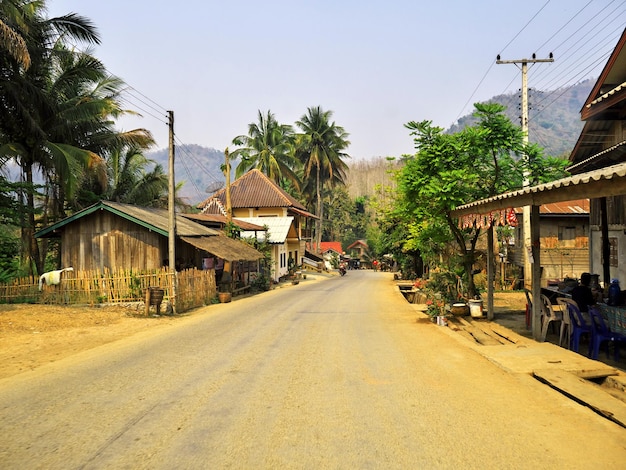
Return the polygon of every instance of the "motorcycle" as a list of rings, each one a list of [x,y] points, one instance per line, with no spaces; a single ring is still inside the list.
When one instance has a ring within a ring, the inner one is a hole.
[[[339,266],[339,272],[341,276],[344,276],[346,273],[346,269],[344,265],[340,265],[342,266]]]

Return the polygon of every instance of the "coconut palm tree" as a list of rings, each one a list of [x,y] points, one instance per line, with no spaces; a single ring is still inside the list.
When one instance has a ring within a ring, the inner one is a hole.
[[[229,155],[231,159],[241,158],[236,170],[236,177],[239,177],[251,169],[258,169],[278,184],[283,180],[288,181],[298,189],[300,183],[294,168],[298,164],[293,155],[293,142],[294,134],[292,126],[279,124],[271,110],[264,115],[259,109],[258,114],[258,123],[251,123],[248,127],[248,135],[241,135],[232,140],[234,145],[244,146],[235,150]]]
[[[22,245],[25,251],[23,257],[30,270],[40,272],[43,266],[43,257],[34,238],[37,191],[33,182],[33,172],[38,169],[50,183],[49,187],[57,189],[55,197],[58,202],[52,206],[61,214],[65,193],[73,194],[78,176],[83,168],[94,168],[102,164],[102,158],[88,147],[84,139],[98,135],[97,126],[111,127],[112,99],[94,100],[94,84],[103,79],[105,68],[88,54],[75,53],[63,45],[68,41],[84,41],[95,45],[100,41],[91,21],[74,14],[49,19],[45,17],[45,1],[12,1],[2,3],[3,21],[25,40],[30,56],[30,67],[26,70],[12,55],[0,54],[0,101],[0,156],[12,158],[19,164],[27,190],[22,194],[25,208],[22,225]],[[8,5],[15,8],[13,17],[20,20],[13,23],[5,22]]]
[[[5,0],[0,3],[0,50],[4,50],[18,64],[25,69],[29,68],[31,60],[26,42],[20,33],[15,29],[14,25],[20,24],[21,20],[21,15],[20,6],[25,2],[17,0]]]
[[[336,125],[334,121],[331,122],[332,111],[324,111],[321,106],[307,108],[307,112],[296,124],[302,132],[296,139],[296,155],[303,167],[303,180],[308,194],[313,194],[311,184],[314,180],[314,190],[316,206],[316,241],[318,248],[321,242],[323,213],[322,194],[322,187],[343,184],[347,167],[343,159],[350,157],[344,151],[349,146],[348,135],[342,127]]]

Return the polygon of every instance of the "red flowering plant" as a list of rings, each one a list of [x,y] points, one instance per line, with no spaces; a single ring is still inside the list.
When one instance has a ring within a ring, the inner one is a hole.
[[[433,296],[428,298],[426,302],[427,308],[426,312],[429,316],[433,317],[440,316],[445,316],[445,302],[437,292]]]

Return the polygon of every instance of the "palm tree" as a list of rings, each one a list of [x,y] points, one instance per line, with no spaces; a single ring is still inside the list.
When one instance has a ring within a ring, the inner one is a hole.
[[[332,111],[323,111],[320,106],[308,108],[307,112],[296,124],[302,131],[296,141],[296,154],[303,167],[303,180],[308,191],[302,191],[312,195],[311,180],[313,176],[315,184],[314,190],[318,220],[316,220],[316,243],[318,248],[321,242],[323,213],[322,194],[322,187],[344,183],[347,165],[342,159],[350,157],[343,151],[351,144],[347,139],[348,135],[343,128],[331,121]]]
[[[20,23],[21,16],[20,7],[24,2],[17,0],[5,0],[0,3],[0,49],[6,51],[15,62],[25,69],[28,69],[31,63],[30,56],[26,42],[20,33],[12,26]]]
[[[231,159],[242,158],[236,169],[236,177],[240,177],[249,170],[255,168],[260,170],[276,183],[281,183],[281,180],[287,180],[297,188],[299,187],[299,180],[294,169],[297,162],[293,155],[293,141],[294,135],[292,126],[279,124],[275,118],[274,114],[269,111],[264,116],[259,109],[258,114],[258,123],[251,123],[248,127],[248,135],[241,135],[233,139],[233,144],[244,147],[235,150],[230,154]]]
[[[75,53],[64,46],[65,41],[83,41],[94,44],[100,43],[91,21],[74,14],[50,19],[44,17],[45,1],[14,1],[2,3],[2,15],[8,5],[15,7],[14,16],[20,19],[13,24],[5,21],[8,15],[1,17],[6,24],[10,24],[16,33],[25,38],[32,65],[26,70],[12,55],[0,55],[0,110],[0,156],[13,158],[20,166],[26,189],[22,200],[25,208],[22,232],[23,259],[31,272],[42,270],[44,259],[34,238],[37,193],[33,181],[33,172],[39,169],[47,180],[49,190],[45,202],[51,201],[52,217],[62,214],[66,194],[71,197],[75,192],[79,178],[85,170],[101,168],[103,160],[97,152],[99,147],[88,148],[106,131],[112,131],[111,117],[119,110],[114,99],[113,87],[106,85],[100,87],[95,84],[107,84],[105,68],[99,62],[88,54]]]

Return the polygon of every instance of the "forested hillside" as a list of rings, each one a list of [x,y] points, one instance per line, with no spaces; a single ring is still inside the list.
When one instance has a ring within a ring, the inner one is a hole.
[[[580,119],[580,110],[595,81],[587,80],[567,89],[547,92],[529,91],[529,140],[544,148],[546,155],[567,157],[575,144],[583,125]],[[224,151],[192,144],[176,147],[176,157],[175,172],[177,182],[185,181],[181,194],[192,204],[198,203],[208,195],[218,182],[224,183],[224,176],[220,168],[224,161]],[[352,198],[374,195],[378,186],[391,184],[389,171],[398,165],[400,154],[395,160],[379,157],[368,159],[347,159],[350,170],[348,177],[348,191]],[[519,123],[521,112],[519,108],[520,94],[504,94],[493,97],[490,101],[499,103],[507,107],[507,114],[514,123]],[[162,149],[148,155],[167,169],[168,161],[168,149]],[[449,128],[447,132],[456,132],[473,123],[474,119],[470,114],[459,119],[458,123]]]

